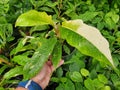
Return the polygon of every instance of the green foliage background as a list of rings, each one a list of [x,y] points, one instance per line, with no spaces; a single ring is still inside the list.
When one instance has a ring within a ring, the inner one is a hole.
[[[38,38],[32,40],[27,42],[27,44],[23,49],[23,47],[26,43],[27,39],[28,40],[33,37],[22,38],[28,36],[42,37],[46,35],[49,31],[51,28],[50,26],[34,27],[15,27],[15,23],[19,15],[28,11],[32,9],[34,9],[38,11],[43,11],[50,15],[52,15],[54,21],[58,22],[62,22],[66,19],[68,20],[81,19],[86,23],[93,26],[97,27],[104,36],[109,42],[111,51],[115,65],[119,70],[120,68],[120,62],[119,64],[120,58],[120,18],[119,20],[120,12],[120,5],[119,0],[1,0],[0,3],[0,90],[7,90],[5,89],[11,90],[16,86],[18,82],[22,80],[23,76],[21,75],[25,72],[19,72],[23,70],[22,65],[25,65],[27,61],[25,61],[30,59],[27,56],[31,57],[33,53],[37,48],[40,44],[39,41],[40,41],[47,45],[47,44],[51,45],[50,40],[47,42]],[[113,71],[111,67],[105,67],[104,63],[96,61],[94,58],[89,57],[82,54],[77,50],[70,46],[65,42],[63,44],[62,58],[65,60],[65,64],[61,67],[56,70],[53,75],[51,79],[51,81],[47,89],[54,90],[120,90],[120,75]],[[48,34],[48,35],[52,36],[54,33],[52,32]],[[31,58],[37,60],[38,56]],[[11,73],[7,72],[12,69]],[[25,75],[26,79],[29,76]],[[48,46],[42,46],[45,48]],[[62,40],[59,41],[62,42]],[[45,53],[48,54],[50,53]]]

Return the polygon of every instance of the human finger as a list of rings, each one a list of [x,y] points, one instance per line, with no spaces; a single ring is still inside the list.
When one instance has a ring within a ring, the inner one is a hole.
[[[61,66],[64,62],[64,60],[60,60],[60,61],[57,67],[55,68],[52,64],[51,68],[52,72],[57,68]]]

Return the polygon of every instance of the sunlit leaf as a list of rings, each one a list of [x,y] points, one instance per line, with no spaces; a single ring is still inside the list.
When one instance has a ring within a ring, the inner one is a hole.
[[[83,76],[88,76],[89,75],[89,71],[86,69],[84,68],[83,67],[80,71]]]
[[[109,47],[109,43],[108,42],[101,34],[97,29],[91,26],[87,26],[89,25],[83,23],[82,20],[72,20],[70,21],[66,21],[62,23],[62,26],[60,30],[61,36],[64,40],[65,38],[69,44],[75,47],[84,54],[87,55],[91,56],[100,61],[110,65],[110,64],[114,67],[113,61],[112,58]]]
[[[30,26],[43,25],[47,24],[54,25],[54,22],[52,21],[52,17],[48,15],[46,14],[48,13],[43,12],[39,12],[35,10],[31,10],[27,12],[22,14],[22,15],[19,16],[16,22],[16,25],[14,26]]]

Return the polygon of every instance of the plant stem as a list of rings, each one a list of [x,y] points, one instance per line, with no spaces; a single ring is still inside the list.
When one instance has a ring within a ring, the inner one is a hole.
[[[4,62],[6,64],[10,66],[13,66],[13,64],[2,58],[0,58],[0,63]]]

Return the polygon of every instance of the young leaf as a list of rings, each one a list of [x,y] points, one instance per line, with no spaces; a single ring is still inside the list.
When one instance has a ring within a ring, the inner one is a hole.
[[[62,23],[62,27],[60,29],[61,36],[64,40],[65,38],[69,44],[75,47],[84,54],[87,55],[91,56],[100,61],[110,65],[111,64],[114,68],[114,66],[111,54],[109,48],[109,43],[107,41],[101,34],[97,29],[91,26],[89,26],[83,23],[82,20],[73,20],[69,21],[66,21]]]
[[[41,42],[41,46],[37,49],[29,62],[27,62],[27,63],[24,67],[24,71],[26,71],[26,73],[24,77],[26,78],[24,79],[28,79],[32,77],[38,73],[42,67],[43,65],[48,59],[50,55],[51,54],[54,47],[56,43],[56,38],[52,38],[48,39],[42,39]]]
[[[83,68],[80,70],[80,71],[82,75],[86,77],[87,76],[89,75],[89,71],[87,69]]]
[[[23,67],[21,66],[16,66],[16,67],[12,69],[6,73],[5,74],[3,78],[6,79],[10,79],[11,77],[15,77],[15,76],[23,74],[22,70],[23,72]]]
[[[47,24],[54,25],[54,23],[51,16],[47,15],[47,13],[43,12],[39,12],[35,10],[31,10],[19,16],[16,22],[16,25],[14,26],[30,26],[43,25]]]

